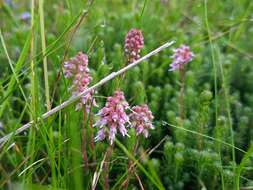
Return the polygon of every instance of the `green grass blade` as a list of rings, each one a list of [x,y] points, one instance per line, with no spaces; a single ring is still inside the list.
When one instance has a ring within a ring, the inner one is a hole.
[[[40,24],[41,38],[42,52],[43,62],[44,76],[45,90],[45,94],[47,107],[47,111],[51,109],[50,98],[49,89],[48,74],[47,61],[47,57],[45,56],[46,48],[46,41],[44,21],[44,10],[43,6],[44,4],[44,0],[40,0],[39,3],[39,8]]]
[[[235,175],[236,181],[236,189],[239,190],[240,190],[240,180],[241,174],[244,168],[244,167],[249,159],[253,156],[253,146],[251,145],[247,152],[244,156],[236,171],[236,177]]]
[[[26,41],[24,45],[23,49],[16,64],[14,71],[15,71],[15,74],[13,75],[12,76],[9,83],[8,82],[8,87],[4,94],[5,100],[2,104],[0,110],[0,118],[1,118],[3,114],[8,103],[7,103],[9,98],[12,94],[12,91],[13,93],[17,81],[16,77],[20,72],[25,62],[25,60],[27,57],[29,53],[30,48],[30,44],[32,35],[31,31],[30,31],[27,36]]]

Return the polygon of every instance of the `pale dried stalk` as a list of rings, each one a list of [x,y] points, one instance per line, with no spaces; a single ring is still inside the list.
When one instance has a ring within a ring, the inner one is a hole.
[[[139,183],[141,190],[145,190],[140,178],[136,172],[135,171],[135,175]]]
[[[95,190],[96,188],[97,183],[102,172],[105,160],[107,155],[105,154],[102,161],[101,162],[99,169],[99,171],[95,171],[94,176],[93,174],[92,186],[92,190]]]
[[[175,43],[175,41],[171,41],[166,43],[147,54],[136,61],[119,70],[115,72],[113,72],[99,81],[99,82],[88,88],[82,92],[77,95],[71,97],[66,101],[59,105],[55,107],[49,111],[45,113],[40,117],[39,116],[38,121],[42,119],[45,119],[61,110],[66,107],[70,105],[78,100],[83,96],[87,94],[91,91],[101,86],[109,81],[134,67],[143,61],[156,54],[165,49],[169,47]],[[16,135],[30,128],[34,122],[35,121],[30,121],[30,122],[24,125],[16,130],[1,138],[0,139],[0,144],[4,143],[10,139],[13,135]]]

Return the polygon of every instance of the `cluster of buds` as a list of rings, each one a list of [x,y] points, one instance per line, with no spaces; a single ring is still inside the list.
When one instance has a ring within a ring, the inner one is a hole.
[[[153,127],[152,122],[154,118],[154,117],[152,113],[149,109],[147,105],[143,105],[139,106],[135,106],[132,108],[132,112],[129,116],[131,124],[131,127],[134,127],[136,131],[137,135],[143,134],[145,138],[147,138],[149,134],[149,129],[154,129],[154,125]]]
[[[125,38],[125,47],[124,45],[125,53],[129,64],[139,59],[140,57],[139,52],[140,54],[140,50],[144,47],[144,39],[143,35],[141,31],[137,29],[131,29],[127,34]]]
[[[194,53],[191,51],[189,47],[185,45],[182,45],[178,48],[173,50],[174,52],[174,54],[170,57],[173,58],[173,62],[170,65],[171,69],[170,67],[169,71],[173,71],[179,69],[183,69],[184,65],[185,65],[191,61],[192,61],[193,57],[194,57]]]
[[[105,107],[104,107],[99,111],[97,115],[100,116],[100,120],[97,121],[95,125],[96,126],[100,127],[100,129],[98,132],[97,136],[95,137],[95,141],[99,141],[103,140],[106,136],[107,133],[111,145],[114,142],[116,133],[118,129],[119,131],[123,137],[127,135],[127,130],[125,126],[129,121],[129,117],[126,113],[126,109],[130,107],[125,99],[124,94],[123,92],[118,90],[119,91],[115,91],[113,96],[108,97],[107,100]]]
[[[76,95],[82,92],[87,88],[89,84],[92,79],[88,66],[88,57],[87,55],[82,53],[83,52],[79,52],[75,57],[70,58],[70,60],[65,62],[64,65],[64,74],[66,78],[72,78],[73,80],[73,84],[71,88],[73,95]],[[95,100],[92,95],[93,95],[94,91],[91,92],[83,96],[81,100],[81,103],[87,106],[86,108],[88,108],[92,105],[96,106],[96,104]],[[81,104],[78,104],[77,108],[79,108]]]
[[[96,137],[95,136],[95,141],[100,141],[104,140],[108,136],[111,145],[114,142],[117,129],[124,138],[127,134],[127,129],[125,125],[128,124],[136,130],[137,135],[143,134],[147,138],[149,133],[148,132],[149,129],[154,129],[152,124],[153,116],[147,105],[135,106],[131,109],[130,109],[128,104],[125,99],[124,95],[122,91],[115,91],[113,96],[108,97],[106,104],[97,114],[100,118],[94,125],[100,127]],[[126,112],[128,109],[132,111],[128,116]]]

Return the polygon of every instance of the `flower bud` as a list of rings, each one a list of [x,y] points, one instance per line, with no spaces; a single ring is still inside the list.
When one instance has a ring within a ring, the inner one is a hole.
[[[140,50],[144,47],[144,38],[142,33],[141,30],[136,29],[132,28],[127,34],[125,40],[125,47],[124,45],[125,50],[125,54],[127,58],[129,64],[139,59],[140,57],[139,52],[140,54]]]

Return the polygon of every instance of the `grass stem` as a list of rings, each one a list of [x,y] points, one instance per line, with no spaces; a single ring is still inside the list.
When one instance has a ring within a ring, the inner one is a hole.
[[[47,107],[47,111],[49,111],[51,108],[50,100],[49,89],[48,72],[47,64],[46,49],[46,39],[45,34],[44,17],[44,10],[43,6],[44,4],[44,0],[39,0],[39,10],[40,22],[41,40],[42,49],[43,65],[44,75],[45,91],[46,103]]]

